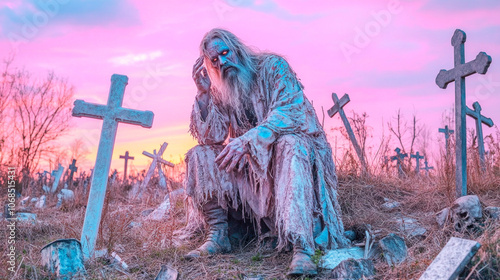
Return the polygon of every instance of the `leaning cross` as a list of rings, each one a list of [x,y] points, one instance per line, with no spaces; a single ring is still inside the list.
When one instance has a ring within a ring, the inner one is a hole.
[[[74,159],[73,158],[72,163],[68,168],[70,170],[70,174],[68,179],[69,183],[69,186],[73,187],[73,181],[74,171],[75,173],[78,169],[78,167],[76,167],[76,159]]]
[[[397,155],[391,157],[391,161],[397,160],[398,172],[398,173],[400,177],[404,175],[404,173],[402,167],[403,161],[406,156],[407,158],[407,154],[405,153],[401,153],[401,149],[400,148],[396,148],[394,151],[398,154]]]
[[[450,130],[448,127],[448,125],[445,125],[445,128],[439,128],[439,132],[442,133],[444,133],[445,137],[445,141],[446,153],[447,158],[449,158],[449,139],[450,135],[454,133],[454,130]]]
[[[55,193],[57,189],[58,185],[59,182],[64,172],[64,167],[60,164],[58,164],[58,168],[57,170],[53,170],[51,174],[54,178],[54,180],[51,190],[50,188],[50,193]]]
[[[127,150],[124,156],[122,155],[119,156],[120,159],[124,159],[124,177],[123,179],[124,181],[127,180],[127,170],[128,160],[131,159],[129,160],[134,160],[134,157],[130,156],[129,157],[129,153]]]
[[[432,167],[428,166],[428,162],[426,159],[424,162],[424,166],[426,167],[420,168],[424,170],[425,170],[427,178],[429,175],[429,170],[434,169],[434,167]]]
[[[167,161],[162,158],[163,154],[166,149],[168,144],[165,141],[161,146],[157,154],[155,149],[152,154],[146,151],[143,151],[143,155],[147,156],[153,159],[153,160],[140,187],[141,194],[144,189],[146,189],[146,187],[154,172],[155,168],[157,168],[160,178],[163,174],[163,178],[164,176],[163,171],[160,164],[164,164],[173,167],[175,165]],[[166,184],[161,186],[161,187],[166,189]]]
[[[85,102],[84,100],[75,100],[72,115],[76,117],[89,117],[103,120],[103,122],[97,154],[85,216],[82,232],[81,240],[84,258],[88,259],[93,255],[102,213],[112,155],[119,121],[120,122],[127,123],[141,126],[149,129],[152,125],[154,114],[150,111],[141,111],[123,108],[122,105],[125,88],[128,82],[128,76],[114,74],[111,78],[111,86],[108,98],[107,105],[103,105]]]
[[[474,103],[473,104],[474,110],[469,109],[471,108],[466,107],[466,114],[476,119],[476,127],[478,142],[478,146],[480,161],[481,168],[483,172],[486,170],[485,155],[483,135],[482,127],[482,123],[486,124],[487,126],[491,127],[493,126],[493,122],[490,118],[484,117],[481,113],[481,108],[480,103],[476,102]]]
[[[424,157],[425,156],[421,156],[418,151],[417,151],[415,155],[410,155],[410,158],[415,158],[416,160],[416,169],[415,169],[417,173],[418,175],[420,171],[420,159],[423,159]]]
[[[458,198],[467,194],[467,174],[466,151],[467,147],[466,138],[466,127],[465,82],[465,77],[475,73],[484,74],[486,73],[491,63],[491,57],[484,52],[480,52],[474,60],[469,62],[465,63],[464,46],[466,39],[466,34],[461,29],[456,29],[452,38],[451,43],[454,48],[454,68],[449,70],[441,70],[436,78],[436,84],[441,88],[445,89],[448,83],[455,81],[455,131],[457,132],[456,139],[456,194]]]
[[[356,152],[362,166],[364,172],[368,171],[364,156],[360,147],[356,139],[353,131],[343,109],[343,108],[350,100],[348,94],[346,94],[339,100],[337,94],[332,92],[332,98],[335,104],[327,111],[329,116],[332,117],[338,112],[343,122],[347,132]]]

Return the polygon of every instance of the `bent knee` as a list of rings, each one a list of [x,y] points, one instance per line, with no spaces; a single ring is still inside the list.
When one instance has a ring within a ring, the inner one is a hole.
[[[221,152],[224,147],[224,145],[197,145],[189,150],[186,154],[185,159],[186,157],[186,161],[190,161],[189,160],[194,157],[197,158],[205,158],[207,159],[215,157]]]

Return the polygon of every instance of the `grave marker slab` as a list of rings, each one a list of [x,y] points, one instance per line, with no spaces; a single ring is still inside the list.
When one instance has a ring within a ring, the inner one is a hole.
[[[120,122],[137,125],[147,128],[152,126],[154,114],[150,111],[140,111],[131,109],[123,108],[122,105],[125,88],[128,82],[128,76],[114,74],[111,78],[111,86],[108,98],[107,105],[103,105],[85,102],[84,100],[75,100],[72,115],[76,117],[87,117],[91,118],[102,119],[103,123],[101,132],[94,171],[92,175],[92,179],[82,232],[81,240],[84,257],[87,259],[91,257],[93,253],[96,241],[101,218],[110,167],[118,124]]]
[[[473,105],[474,110],[469,109],[471,108],[466,107],[466,114],[470,116],[476,120],[476,133],[478,140],[478,146],[480,161],[481,169],[483,172],[486,171],[485,153],[484,146],[484,141],[482,127],[483,123],[490,127],[494,126],[493,125],[493,121],[489,118],[485,117],[481,114],[481,107],[478,102],[474,102]]]
[[[61,164],[59,164],[57,170],[53,170],[52,173],[53,178],[54,176],[54,181],[52,187],[50,191],[50,193],[55,193],[56,191],[60,180],[63,175],[64,171],[64,166],[63,168]]]
[[[467,195],[467,172],[466,157],[467,152],[466,131],[466,106],[465,101],[466,97],[465,88],[465,77],[475,73],[484,74],[487,72],[492,60],[485,52],[480,52],[473,61],[465,63],[464,46],[466,39],[466,33],[459,29],[456,29],[452,38],[451,43],[454,48],[454,68],[447,70],[440,70],[436,78],[436,83],[440,88],[445,89],[450,82],[455,82],[455,113],[456,149],[456,197]]]

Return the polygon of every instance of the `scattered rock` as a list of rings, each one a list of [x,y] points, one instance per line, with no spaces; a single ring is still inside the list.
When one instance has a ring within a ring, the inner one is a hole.
[[[321,267],[327,269],[333,269],[339,265],[343,261],[349,259],[362,259],[364,256],[364,252],[363,248],[357,247],[352,247],[350,248],[335,249],[327,252],[322,258],[322,262],[320,262]]]
[[[152,213],[155,209],[147,209],[143,211],[142,210],[141,214],[144,218],[145,217]]]
[[[432,280],[437,279],[452,280],[457,279],[459,275],[481,246],[477,241],[463,239],[452,237],[445,246],[429,266],[419,280]]]
[[[160,206],[151,213],[148,215],[146,219],[151,220],[160,221],[166,219],[168,216],[171,205],[170,202],[169,195],[166,195],[163,202],[160,205]]]
[[[379,245],[383,253],[383,255],[388,264],[391,266],[402,263],[406,259],[407,253],[407,247],[405,243],[404,239],[393,233],[392,233],[379,241]]]
[[[28,196],[24,198],[20,201],[20,205],[24,206],[25,205],[28,203],[29,203],[29,199],[30,197]]]
[[[500,220],[500,207],[495,207],[489,206],[484,209],[485,215],[486,215],[492,219],[496,220]]]
[[[384,198],[385,203],[381,205],[382,209],[387,211],[391,211],[395,209],[400,207],[401,205],[402,204],[398,202],[390,199],[388,198]]]
[[[476,195],[466,195],[468,196],[463,196],[457,199],[451,207],[451,217],[456,231],[469,230],[478,227],[478,222],[482,217],[482,208],[479,199]]]
[[[436,214],[436,220],[439,226],[442,227],[443,227],[448,220],[449,218],[450,208],[448,207],[446,208],[445,208]]]
[[[37,200],[39,201],[36,201],[35,207],[38,208],[44,208],[46,205],[46,197],[47,196],[43,195]]]
[[[57,195],[58,199],[58,201],[56,207],[60,207],[61,206],[63,202],[72,201],[74,200],[74,193],[72,190],[66,189],[61,189],[60,193]]]
[[[338,279],[348,279],[352,280],[365,279],[369,278],[375,275],[375,269],[372,261],[367,259],[362,259],[358,260],[352,259],[342,261],[335,269],[333,269],[329,277],[329,278]]]
[[[36,220],[36,214],[32,213],[17,212],[16,215],[17,221],[22,222],[30,222],[33,224],[35,224]]]
[[[133,221],[132,221],[128,224],[128,228],[141,227],[142,225],[142,223]]]
[[[397,217],[393,219],[398,225],[400,232],[404,233],[406,236],[413,237],[421,236],[425,234],[427,230],[415,219],[407,217]]]
[[[344,236],[351,241],[357,240],[356,239],[356,233],[354,231],[350,230],[344,232]]]
[[[155,280],[176,280],[178,277],[178,271],[175,269],[167,265],[163,265],[160,271],[156,277]]]

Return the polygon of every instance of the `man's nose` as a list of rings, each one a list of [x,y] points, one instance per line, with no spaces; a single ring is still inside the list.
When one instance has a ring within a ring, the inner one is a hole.
[[[221,66],[225,65],[227,61],[227,59],[225,57],[221,56],[219,56],[219,61]]]

